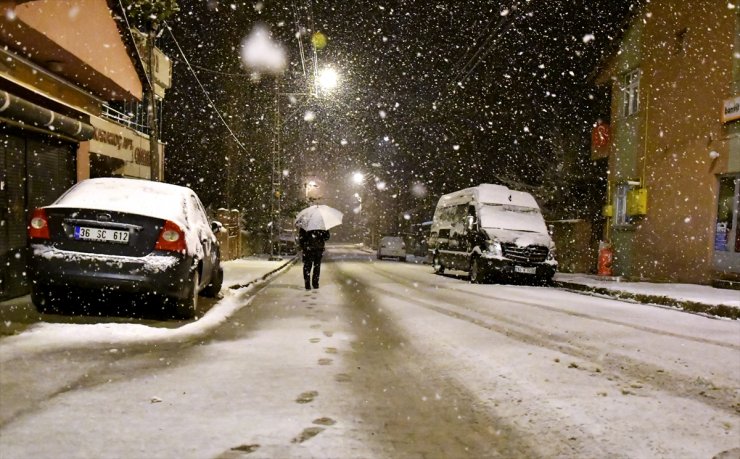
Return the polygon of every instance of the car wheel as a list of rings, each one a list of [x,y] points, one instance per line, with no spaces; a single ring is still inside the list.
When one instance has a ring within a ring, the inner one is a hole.
[[[440,258],[438,254],[434,254],[432,264],[435,275],[436,274],[443,274],[445,269],[441,262]]]
[[[46,287],[36,286],[31,290],[31,299],[33,304],[38,312],[43,314],[48,313],[61,313],[60,292],[57,290]]]
[[[206,297],[213,298],[217,297],[222,287],[223,281],[223,269],[220,265],[218,269],[212,279],[210,284],[203,289],[202,295]]]
[[[474,284],[479,284],[483,282],[484,278],[483,274],[481,271],[479,260],[478,258],[473,258],[470,267],[470,282]]]
[[[188,283],[187,290],[187,294],[185,298],[174,298],[174,312],[175,318],[184,319],[190,319],[194,317],[197,309],[199,296],[198,287],[200,279],[197,269],[193,271],[193,272]]]

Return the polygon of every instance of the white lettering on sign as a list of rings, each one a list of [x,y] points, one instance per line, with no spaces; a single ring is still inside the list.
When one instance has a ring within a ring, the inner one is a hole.
[[[104,130],[96,127],[94,130],[94,134],[93,139],[116,147],[118,149],[132,149],[133,145],[133,139],[117,134],[110,132]]]
[[[722,118],[722,122],[725,123],[739,119],[740,119],[740,96],[738,96],[733,98],[725,100],[723,104]]]
[[[95,129],[93,137],[90,144],[90,152],[120,159],[126,162],[148,167],[151,161],[149,151],[149,138],[140,133],[131,129],[97,117],[91,117],[91,123]]]

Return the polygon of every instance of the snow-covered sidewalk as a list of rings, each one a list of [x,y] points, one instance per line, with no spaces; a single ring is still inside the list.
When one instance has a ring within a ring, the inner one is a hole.
[[[643,303],[653,304],[677,308],[688,311],[736,319],[740,319],[740,291],[728,289],[721,289],[703,285],[672,283],[630,282],[622,281],[617,278],[602,278],[596,275],[557,273],[554,280],[559,287]]]
[[[0,302],[0,335],[40,335],[59,338],[61,342],[74,341],[80,326],[99,331],[98,341],[111,343],[135,341],[143,339],[158,340],[182,340],[198,336],[217,326],[224,321],[236,310],[249,301],[249,297],[254,288],[263,281],[292,262],[292,257],[272,261],[264,257],[250,257],[224,262],[224,282],[220,298],[199,320],[183,324],[178,321],[157,322],[150,320],[122,317],[70,317],[59,322],[38,313],[32,304],[29,295],[2,302]],[[13,341],[22,341],[19,336],[5,338],[4,344]]]

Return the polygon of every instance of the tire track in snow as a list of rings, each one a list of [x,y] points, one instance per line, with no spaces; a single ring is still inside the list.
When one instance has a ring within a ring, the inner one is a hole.
[[[527,344],[546,348],[591,362],[606,369],[597,374],[605,378],[616,378],[630,380],[639,380],[657,390],[668,392],[679,397],[689,398],[716,409],[735,415],[740,414],[740,395],[737,387],[718,387],[707,378],[698,378],[671,373],[660,366],[624,355],[610,352],[605,353],[603,349],[586,344],[582,340],[590,338],[574,334],[560,338],[549,330],[532,326],[530,322],[517,321],[505,315],[461,304],[460,294],[493,300],[538,307],[556,312],[563,312],[570,316],[595,320],[599,319],[589,315],[578,313],[570,314],[557,308],[486,295],[461,289],[442,287],[429,292],[413,286],[413,282],[402,282],[397,273],[391,274],[384,272],[374,264],[369,264],[374,273],[395,283],[403,285],[419,294],[413,297],[373,284],[373,287],[388,296],[399,299],[456,319],[461,320]],[[688,339],[701,344],[718,345],[714,340],[693,339],[680,334],[666,332],[658,334],[672,338]],[[462,312],[451,310],[450,306],[485,317],[497,322],[489,322]],[[612,325],[624,325],[620,322],[608,319],[604,321]],[[724,347],[733,350],[737,347],[727,342]],[[431,296],[434,295],[431,301],[420,298],[421,295]],[[646,331],[637,326],[632,326],[639,331]],[[520,329],[514,330],[503,323]],[[580,337],[580,343],[572,343]]]
[[[523,435],[516,431],[509,422],[494,417],[480,408],[481,403],[477,396],[440,372],[408,343],[402,332],[388,316],[382,312],[372,293],[374,287],[370,288],[344,269],[346,264],[336,262],[333,266],[337,280],[341,283],[347,311],[357,338],[351,358],[355,360],[356,374],[352,376],[353,387],[364,401],[358,408],[362,419],[374,433],[374,437],[390,446],[386,452],[392,457],[486,457],[528,458],[537,457]]]

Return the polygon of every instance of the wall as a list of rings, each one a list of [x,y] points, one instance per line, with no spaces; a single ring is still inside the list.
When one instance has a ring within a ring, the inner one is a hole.
[[[649,279],[707,283],[711,275],[713,236],[718,187],[717,174],[726,172],[730,151],[726,128],[720,120],[722,101],[732,93],[733,46],[736,30],[736,11],[728,9],[727,2],[716,0],[698,0],[690,3],[662,0],[649,3],[635,18],[632,32],[623,43],[623,56],[614,70],[624,71],[630,61],[639,55],[639,66],[642,70],[638,126],[630,126],[633,121],[617,118],[615,141],[610,167],[613,181],[627,179],[629,174],[642,179],[649,192],[647,216],[637,218],[632,228],[614,232],[618,274]],[[622,99],[618,84],[614,84],[612,113],[619,114]],[[708,154],[715,149],[721,156],[713,161]],[[636,130],[631,134],[619,137],[619,131]],[[631,144],[627,138],[639,139]]]

